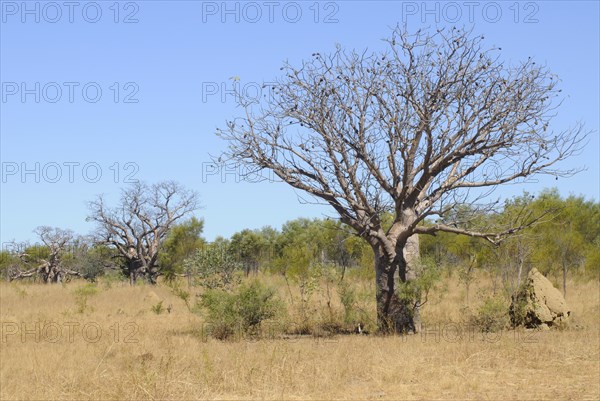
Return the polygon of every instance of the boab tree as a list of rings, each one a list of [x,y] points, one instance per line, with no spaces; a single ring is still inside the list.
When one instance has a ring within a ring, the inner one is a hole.
[[[89,203],[90,213],[87,221],[95,221],[98,225],[95,236],[98,243],[114,247],[123,261],[123,271],[130,279],[130,283],[134,284],[139,276],[144,277],[151,283],[155,283],[157,278],[161,273],[158,259],[161,246],[169,231],[176,222],[198,209],[198,196],[195,192],[187,190],[175,182],[167,181],[149,186],[142,183],[136,183],[122,191],[120,203],[116,208],[107,208],[104,197],[100,195],[97,199]]]
[[[68,248],[73,245],[74,235],[72,231],[46,226],[39,226],[34,231],[39,237],[48,254],[36,261],[30,260],[31,255],[24,252],[20,253],[19,257],[23,265],[28,266],[35,263],[38,266],[23,270],[17,266],[13,266],[9,274],[9,280],[20,279],[37,275],[44,283],[59,283],[69,276],[81,276],[80,272],[75,271],[66,267],[63,262],[63,257]]]
[[[450,213],[457,204],[470,203],[474,212],[494,186],[511,182],[523,182],[536,174],[570,175],[575,171],[561,171],[551,166],[578,151],[585,136],[581,126],[554,133],[548,127],[557,105],[557,79],[544,67],[529,59],[515,65],[507,65],[499,57],[500,48],[484,48],[484,38],[456,28],[411,34],[398,26],[385,42],[385,51],[372,53],[343,50],[340,46],[330,54],[314,53],[310,59],[295,67],[286,61],[281,69],[284,73],[270,89],[270,96],[259,100],[239,94],[239,100],[244,112],[217,131],[230,145],[222,156],[243,164],[250,171],[268,169],[294,188],[309,193],[316,201],[332,206],[341,220],[369,243],[374,253],[378,323],[383,332],[419,331],[419,291],[407,296],[398,290],[415,279],[418,267],[418,235],[442,231],[484,238],[494,243],[527,225],[527,221],[494,230],[474,227],[461,213]],[[384,212],[392,212],[394,219],[389,227],[384,227],[381,217]],[[435,224],[423,224],[426,218]]]

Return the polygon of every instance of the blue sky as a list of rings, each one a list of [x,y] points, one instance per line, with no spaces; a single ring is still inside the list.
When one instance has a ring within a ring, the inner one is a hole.
[[[598,200],[600,188],[599,99],[599,2],[577,2],[420,2],[381,1],[297,2],[281,1],[265,2],[140,1],[128,2],[41,2],[1,1],[0,43],[2,95],[0,116],[2,176],[0,200],[0,242],[35,240],[32,230],[39,225],[59,226],[85,235],[94,227],[85,222],[87,201],[102,192],[114,200],[129,177],[152,183],[171,178],[200,193],[203,207],[197,214],[205,219],[205,237],[227,236],[244,228],[275,227],[296,217],[319,217],[332,214],[327,207],[299,203],[296,193],[283,183],[237,183],[235,173],[207,175],[208,154],[218,154],[224,145],[213,132],[236,113],[235,100],[227,91],[234,84],[229,78],[236,75],[249,91],[277,76],[283,60],[298,62],[316,52],[328,52],[338,43],[348,48],[377,50],[393,25],[406,22],[410,29],[457,24],[486,35],[487,44],[501,46],[504,59],[513,63],[533,56],[561,78],[565,99],[551,128],[560,131],[582,120],[593,133],[581,156],[564,163],[562,167],[586,166],[587,170],[569,179],[540,178],[539,184],[511,185],[498,190],[495,195],[509,197],[527,190],[534,193],[545,187],[557,186],[563,195],[575,194]]]

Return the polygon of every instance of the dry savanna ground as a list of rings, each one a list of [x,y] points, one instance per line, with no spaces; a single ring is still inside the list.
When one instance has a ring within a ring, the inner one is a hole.
[[[597,281],[570,282],[568,300],[574,321],[570,328],[546,331],[506,331],[484,335],[461,324],[461,310],[466,302],[464,287],[451,278],[445,288],[433,294],[422,312],[427,329],[422,334],[400,337],[341,335],[330,337],[281,337],[219,341],[202,335],[202,315],[190,313],[184,303],[166,285],[130,287],[122,283],[100,284],[98,293],[82,298],[76,290],[86,284],[73,282],[65,285],[0,284],[2,335],[1,343],[0,394],[1,399],[111,400],[268,399],[536,399],[600,399],[600,312],[599,285]],[[482,277],[470,289],[471,308],[476,308],[478,300],[491,289]],[[311,314],[322,313],[324,298],[321,294],[312,298]],[[161,301],[172,310],[158,314],[150,309]],[[282,297],[289,290],[282,285]]]

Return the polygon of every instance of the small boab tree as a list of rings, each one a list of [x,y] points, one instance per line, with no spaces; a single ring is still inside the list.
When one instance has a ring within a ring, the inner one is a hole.
[[[161,267],[159,263],[159,253],[164,240],[172,227],[181,219],[189,215],[198,209],[198,196],[195,192],[187,190],[177,183],[170,181],[166,181],[150,186],[140,182],[134,183],[122,191],[119,205],[114,208],[108,208],[102,194],[89,204],[90,214],[87,220],[97,222],[97,228],[94,235],[96,243],[112,247],[117,250],[118,256],[123,262],[123,273],[130,278],[130,284],[135,284],[138,277],[143,277],[151,283],[156,283],[156,279],[161,273]]]
[[[34,231],[40,239],[43,245],[48,250],[48,255],[36,261],[30,259],[31,256],[25,252],[20,253],[19,257],[23,265],[28,267],[32,264],[37,264],[37,266],[24,270],[17,266],[13,266],[9,274],[9,280],[13,280],[36,276],[44,283],[60,283],[70,276],[81,276],[81,273],[66,267],[63,263],[63,257],[73,243],[74,235],[72,231],[46,226],[39,226]]]
[[[400,291],[416,279],[419,267],[419,234],[433,235],[441,231],[483,238],[495,244],[532,223],[536,218],[515,221],[504,227],[478,227],[462,213],[452,213],[458,205],[469,204],[472,211],[481,214],[484,208],[498,208],[485,199],[497,185],[526,181],[539,173],[566,176],[577,172],[561,170],[552,166],[579,151],[586,136],[581,124],[556,133],[549,126],[558,104],[558,79],[531,58],[513,65],[502,62],[499,47],[485,48],[484,37],[456,28],[412,33],[396,26],[380,52],[348,51],[339,46],[330,54],[313,53],[311,58],[295,66],[287,62],[282,67],[283,75],[270,87],[269,96],[258,99],[239,93],[242,114],[228,122],[216,133],[228,142],[228,149],[219,157],[241,163],[250,174],[266,169],[294,188],[333,208],[343,222],[370,244],[374,254],[378,326],[382,332],[419,331],[419,291]],[[381,216],[387,213],[394,215],[390,225],[383,225]]]

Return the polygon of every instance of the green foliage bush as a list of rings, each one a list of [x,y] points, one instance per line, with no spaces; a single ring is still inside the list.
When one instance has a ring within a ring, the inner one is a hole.
[[[423,257],[417,267],[417,278],[408,282],[400,283],[398,290],[399,297],[407,302],[412,303],[419,299],[419,304],[422,305],[426,303],[429,294],[439,283],[442,276],[442,268],[437,264],[433,258],[429,257]]]
[[[201,236],[204,225],[204,221],[193,217],[188,220],[174,226],[170,231],[162,246],[162,250],[159,256],[159,265],[163,267],[161,270],[167,282],[172,282],[179,274],[186,273],[184,263],[185,259],[193,256],[196,251],[202,247],[205,243]]]
[[[522,326],[529,324],[532,320],[532,316],[528,316],[527,306],[528,304],[528,300],[531,299],[530,287],[523,283],[511,297],[512,300],[509,311],[510,322],[513,327]]]
[[[93,296],[99,292],[98,286],[92,283],[88,283],[74,290],[76,301],[77,309],[75,310],[79,313],[83,313],[87,310],[92,309],[88,304],[88,299]]]
[[[338,290],[341,303],[344,309],[344,323],[351,323],[355,322],[356,318],[356,313],[355,309],[357,300],[357,295],[355,289],[350,286],[346,281],[341,281],[338,287]]]
[[[507,327],[509,322],[508,313],[508,308],[505,300],[497,296],[492,296],[484,299],[483,304],[478,309],[475,315],[470,316],[470,325],[482,332],[497,332]]]
[[[195,283],[207,289],[223,289],[232,287],[240,282],[240,275],[242,268],[242,264],[235,259],[234,252],[227,243],[216,243],[198,250],[193,257],[186,259],[184,263],[186,271],[195,276]]]
[[[597,239],[595,244],[593,244],[587,252],[584,266],[585,274],[586,276],[597,279],[600,278],[600,238]]]
[[[161,301],[151,307],[152,312],[153,312],[158,315],[162,314],[164,310],[163,303],[162,299]]]
[[[263,284],[257,280],[253,280],[240,286],[232,292],[221,289],[209,289],[201,295],[198,307],[206,311],[207,327],[210,335],[221,340],[229,339],[235,335],[248,335],[255,336],[260,335],[260,324],[266,320],[274,318],[281,315],[284,311],[284,307],[276,295],[276,290]]]
[[[182,288],[177,280],[172,280],[167,282],[173,294],[182,300],[185,304],[187,308],[191,311],[191,307],[190,303],[191,293],[188,291]]]

